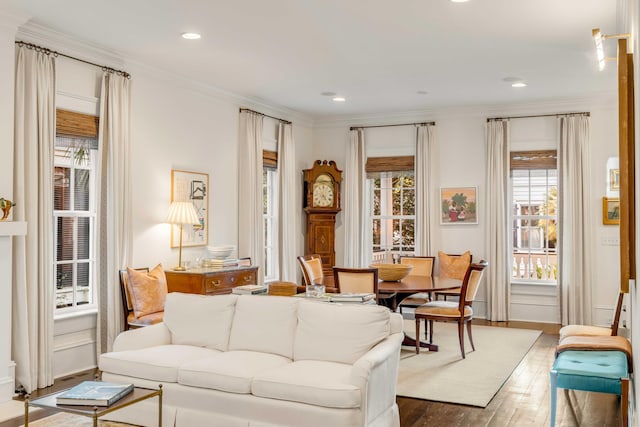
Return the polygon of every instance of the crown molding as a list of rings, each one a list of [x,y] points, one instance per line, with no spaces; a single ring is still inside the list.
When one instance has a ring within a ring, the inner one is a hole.
[[[326,116],[317,118],[314,122],[314,128],[348,127],[361,125],[398,124],[412,122],[434,121],[445,120],[464,118],[475,118],[483,120],[489,117],[565,113],[617,108],[617,95],[616,91],[612,91],[584,97],[551,99],[521,103],[492,104],[467,106],[452,106],[422,110],[370,114],[366,115],[338,116]]]
[[[258,99],[239,95],[190,78],[184,75],[168,71],[120,52],[107,49],[100,45],[84,41],[32,22],[29,22],[19,28],[16,38],[22,40],[36,44],[93,62],[102,63],[110,67],[123,70],[131,74],[133,80],[138,75],[148,75],[166,82],[177,87],[213,97],[227,102],[238,107],[248,108],[290,121],[295,125],[313,127],[313,121],[311,117],[302,113],[283,107],[273,105]]]

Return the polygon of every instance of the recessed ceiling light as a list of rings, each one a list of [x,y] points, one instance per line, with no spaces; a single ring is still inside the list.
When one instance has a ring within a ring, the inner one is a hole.
[[[197,33],[190,32],[186,32],[181,34],[182,38],[190,40],[194,40],[202,38],[201,37],[201,35]]]
[[[338,96],[331,99],[335,102],[344,102],[347,100],[343,97]]]
[[[451,2],[456,3],[462,3],[470,1],[468,0],[450,0]]]
[[[422,90],[420,90],[416,92],[416,94],[421,95],[427,95],[428,93],[429,92]]]
[[[324,96],[328,96],[332,97],[338,95],[335,92],[327,91],[323,92],[321,92],[321,95]]]
[[[527,85],[521,77],[516,77],[510,76],[512,77],[506,77],[502,79],[505,82],[511,84],[511,86],[515,88],[519,88],[526,87]]]

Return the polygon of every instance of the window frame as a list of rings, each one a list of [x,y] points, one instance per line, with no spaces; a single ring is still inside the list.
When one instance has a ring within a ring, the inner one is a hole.
[[[263,207],[264,245],[265,249],[264,258],[264,279],[265,283],[277,281],[279,276],[278,254],[278,178],[277,167],[263,165]]]
[[[528,285],[557,286],[558,282],[557,276],[558,272],[559,248],[556,243],[554,250],[550,249],[548,231],[543,231],[544,244],[542,248],[542,255],[546,258],[542,278],[531,278],[532,274],[538,275],[538,266],[533,264],[532,259],[533,249],[530,242],[521,254],[528,257],[529,263],[522,268],[522,257],[520,257],[521,263],[516,262],[517,253],[516,238],[518,231],[518,221],[547,221],[547,228],[550,221],[555,221],[556,233],[559,227],[558,202],[560,197],[559,192],[559,180],[557,160],[557,150],[534,150],[530,151],[511,151],[510,156],[509,199],[509,220],[510,250],[509,267],[510,285]],[[548,212],[534,215],[530,213],[522,215],[516,214],[516,204],[514,198],[514,171],[527,171],[528,188],[529,192],[528,199],[531,203],[532,173],[544,171],[545,175],[546,198],[544,203],[550,207],[551,193],[552,189],[555,188],[556,207],[554,215],[549,215]],[[555,171],[555,185],[551,183],[549,174],[551,170]],[[554,256],[556,257],[555,270],[549,259]],[[543,277],[552,273],[554,277],[551,279]],[[530,277],[520,277],[521,273],[527,275],[527,271]]]

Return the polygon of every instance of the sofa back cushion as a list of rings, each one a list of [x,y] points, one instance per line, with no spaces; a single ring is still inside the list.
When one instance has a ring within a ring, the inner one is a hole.
[[[237,298],[237,295],[225,295],[209,296],[179,293],[168,293],[165,305],[164,322],[171,333],[172,339],[172,344],[187,345],[206,347],[222,351],[227,351],[231,326]]]
[[[390,332],[390,313],[387,308],[375,305],[355,305],[323,303],[303,300],[299,302],[298,313],[298,324],[295,335],[294,354],[294,360],[318,360],[352,364],[374,346],[389,336]]]
[[[291,297],[269,296],[241,295],[237,301],[230,335],[229,350],[242,350],[264,352],[283,356],[291,359],[293,355],[293,345],[297,322],[297,309],[299,300]]]

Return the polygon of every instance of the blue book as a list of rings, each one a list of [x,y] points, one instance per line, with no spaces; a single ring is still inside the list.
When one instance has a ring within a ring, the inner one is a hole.
[[[98,381],[85,381],[60,394],[56,398],[57,404],[72,405],[105,406],[109,406],[133,391],[134,384],[120,384]]]

